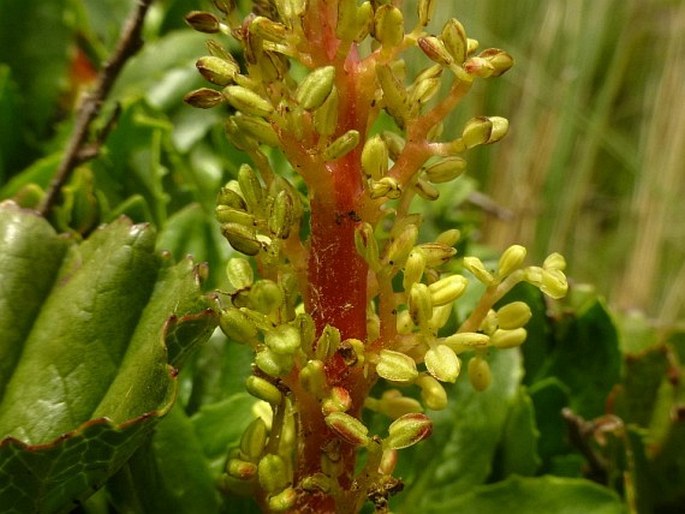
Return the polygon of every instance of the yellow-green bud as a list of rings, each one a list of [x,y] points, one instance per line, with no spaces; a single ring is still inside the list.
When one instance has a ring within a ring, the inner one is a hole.
[[[291,227],[294,222],[294,212],[292,196],[285,190],[281,190],[275,197],[271,206],[268,222],[269,231],[275,238],[286,239],[290,236]]]
[[[381,377],[393,382],[410,382],[416,379],[418,375],[415,361],[409,356],[403,353],[391,350],[381,350],[376,368],[376,373]]]
[[[319,360],[326,362],[330,356],[332,356],[337,350],[341,342],[341,338],[340,331],[336,328],[328,324],[324,328],[316,344],[315,353],[315,357]]]
[[[247,164],[242,164],[239,170],[238,177],[238,181],[243,196],[247,205],[249,212],[259,215],[263,213],[264,209],[263,203],[265,194],[264,189],[259,179],[253,169]]]
[[[295,94],[296,99],[303,109],[312,110],[321,106],[330,94],[333,87],[335,76],[335,68],[332,66],[325,66],[314,70],[300,83]]]
[[[428,179],[429,180],[434,183],[444,183],[453,180],[462,175],[466,168],[466,162],[463,158],[455,156],[443,158],[426,167],[424,170]]]
[[[260,377],[252,375],[247,378],[245,383],[247,391],[253,396],[259,399],[267,402],[273,405],[278,405],[282,399],[282,395],[279,389],[272,383]]]
[[[394,161],[396,161],[401,153],[406,143],[404,139],[398,134],[394,132],[390,131],[385,131],[382,133],[382,137],[387,146],[390,158]]]
[[[485,334],[473,332],[460,332],[445,338],[442,343],[452,348],[456,353],[466,349],[481,348],[487,347],[490,342],[490,337]]]
[[[270,280],[263,279],[254,284],[249,293],[249,298],[253,308],[259,312],[268,315],[272,313],[282,305],[284,300],[283,293],[278,284]]]
[[[259,369],[268,375],[274,377],[286,375],[290,372],[294,364],[292,354],[280,354],[273,351],[268,347],[257,352],[255,359],[255,363]]]
[[[508,120],[501,117],[476,117],[468,121],[465,126],[462,133],[462,140],[467,149],[483,144],[490,144],[499,141],[505,136],[508,131]]]
[[[201,88],[188,93],[184,97],[184,101],[193,107],[205,109],[212,108],[221,104],[225,101],[224,95],[219,91],[207,88]]]
[[[419,0],[417,7],[417,12],[420,25],[424,27],[429,23],[435,11],[437,0]]]
[[[377,181],[370,179],[368,182],[368,186],[369,194],[372,199],[386,197],[390,199],[396,199],[400,197],[402,193],[401,187],[398,181],[392,177],[386,176]]]
[[[329,161],[336,160],[342,157],[354,149],[359,144],[360,138],[359,132],[356,130],[349,130],[343,134],[328,145],[328,147],[324,150],[323,155],[324,160]]]
[[[252,268],[250,264],[246,259],[239,257],[234,257],[228,260],[226,268],[227,277],[232,286],[237,290],[241,290],[250,287],[253,283],[254,277]]]
[[[498,274],[502,279],[514,271],[521,268],[526,257],[527,252],[526,248],[520,245],[512,245],[505,250],[499,260],[498,267]]]
[[[257,340],[258,332],[257,326],[241,311],[235,308],[229,308],[221,312],[220,320],[220,328],[228,338],[236,342],[246,344],[251,344]]]
[[[265,423],[261,418],[257,418],[249,424],[241,436],[240,445],[240,450],[248,459],[253,460],[259,459],[266,445],[267,437],[267,428]]]
[[[212,13],[201,11],[192,11],[185,16],[186,23],[196,31],[204,33],[216,33],[221,31],[221,24],[218,18]]]
[[[493,71],[492,71],[491,75],[496,77],[502,75],[512,67],[514,63],[512,56],[506,52],[506,51],[494,48],[490,48],[480,53],[479,57],[488,61]]]
[[[352,405],[352,399],[348,390],[339,386],[335,386],[331,388],[329,396],[322,402],[322,411],[325,416],[334,412],[344,412],[350,409]]]
[[[262,247],[261,243],[257,239],[255,230],[244,225],[236,223],[225,223],[221,228],[223,235],[234,249],[246,255],[254,255],[258,254]]]
[[[283,324],[266,333],[264,340],[267,347],[277,354],[286,355],[291,355],[297,351],[300,347],[301,342],[299,330],[294,326]]]
[[[236,0],[213,0],[214,6],[220,11],[226,15],[230,15],[235,9],[236,5]]]
[[[238,192],[239,188],[238,181],[232,180],[223,187],[221,188],[217,198],[217,205],[222,205],[236,209],[245,211],[247,207],[243,198]]]
[[[270,123],[261,118],[239,114],[231,118],[239,129],[246,132],[251,137],[261,143],[273,147],[277,147],[281,144],[278,136]]]
[[[423,252],[420,248],[416,247],[409,253],[404,267],[403,286],[404,290],[406,291],[410,290],[411,286],[415,283],[420,281],[426,266],[426,259]]]
[[[225,86],[232,82],[235,76],[239,71],[238,67],[232,62],[213,56],[206,56],[201,58],[196,62],[196,66],[201,75],[208,81],[218,85]]]
[[[466,269],[474,275],[476,279],[488,286],[494,284],[494,278],[492,274],[486,269],[482,261],[478,257],[464,257],[463,262],[464,268]]]
[[[492,375],[490,367],[486,360],[479,356],[475,356],[469,360],[468,367],[468,376],[472,387],[478,391],[483,391],[488,388],[492,380]]]
[[[399,334],[405,335],[411,333],[415,326],[411,318],[409,311],[404,310],[397,313],[396,324],[396,328]]]
[[[387,248],[383,257],[383,261],[394,267],[399,267],[404,265],[409,254],[412,250],[418,236],[418,227],[413,224],[407,224],[398,235],[393,238]]]
[[[497,312],[497,323],[500,329],[510,330],[522,327],[529,321],[532,316],[531,308],[525,302],[519,301],[514,301],[500,308]]]
[[[277,493],[283,490],[287,486],[290,481],[290,477],[288,475],[286,463],[280,455],[276,454],[267,454],[259,461],[258,468],[258,476],[261,487],[268,493]]]
[[[390,4],[385,4],[376,9],[374,21],[374,37],[385,47],[392,48],[397,46],[404,40],[404,21],[402,13],[400,9]]]
[[[566,262],[564,257],[560,254],[555,252],[551,254],[544,260],[543,265],[543,269],[550,271],[557,270],[561,271],[565,270],[566,266]]]
[[[297,492],[293,487],[288,487],[279,493],[268,498],[268,507],[271,512],[282,512],[290,510],[294,506],[297,499]]]
[[[468,75],[481,78],[487,78],[491,76],[495,73],[495,69],[492,63],[486,59],[479,57],[471,57],[464,62],[464,69]]]
[[[430,374],[437,379],[443,382],[447,382],[454,383],[459,375],[461,368],[461,362],[452,349],[444,345],[435,345],[428,350],[423,358],[427,369]]]
[[[408,302],[408,306],[410,315],[414,324],[422,328],[428,328],[429,322],[433,313],[433,306],[430,291],[427,285],[420,283],[416,283],[412,285],[409,293]]]
[[[439,190],[431,183],[419,178],[413,186],[414,188],[421,197],[429,201],[433,201],[438,199],[440,194]]]
[[[409,413],[395,420],[389,427],[389,435],[383,442],[384,449],[402,449],[413,445],[430,436],[432,432],[432,422],[424,413]]]
[[[322,473],[317,473],[304,477],[301,481],[301,485],[302,489],[308,492],[317,492],[315,491],[328,492],[331,486],[330,477]]]
[[[433,306],[439,306],[448,304],[453,302],[464,293],[468,284],[468,280],[464,277],[460,275],[451,275],[429,285],[428,288],[429,289]]]
[[[471,54],[477,50],[479,46],[479,44],[478,40],[470,38],[468,38],[467,41],[467,54]]]
[[[361,162],[362,168],[367,176],[377,181],[382,179],[388,171],[388,162],[389,156],[387,147],[380,135],[375,135],[367,140],[363,147],[361,155]]]
[[[433,333],[437,333],[439,329],[443,327],[448,321],[453,309],[453,305],[454,304],[451,303],[433,308],[433,315],[429,322],[429,328]]]
[[[551,298],[556,299],[564,298],[568,290],[568,283],[565,274],[559,269],[552,269],[548,270],[544,269],[542,273],[542,280],[540,288],[542,292]]]
[[[433,36],[426,36],[418,38],[418,44],[420,48],[429,59],[443,66],[448,66],[452,64],[454,60],[453,57],[447,49],[444,43],[440,38]]]
[[[318,360],[311,360],[300,370],[299,380],[303,388],[318,398],[324,397],[327,385],[324,365],[322,361]]]
[[[377,77],[383,93],[383,99],[385,106],[389,113],[396,121],[400,127],[404,127],[405,121],[409,114],[406,89],[388,65],[376,65],[376,71]]]
[[[314,125],[317,132],[322,136],[331,136],[335,132],[338,116],[339,95],[336,88],[334,86],[323,104],[314,112]]]
[[[381,268],[378,245],[373,228],[369,223],[364,222],[355,229],[355,246],[358,252],[364,259],[368,263],[369,267],[372,271],[376,272]]]
[[[410,105],[423,104],[427,102],[435,96],[439,91],[441,82],[439,78],[428,78],[416,82],[411,91],[408,100]]]
[[[256,224],[256,220],[254,216],[242,210],[236,209],[223,205],[218,205],[215,209],[215,216],[218,222],[222,224],[231,223],[242,225],[246,227],[253,228]]]
[[[445,245],[452,247],[460,240],[461,234],[458,229],[448,229],[438,235],[435,241],[437,243]]]
[[[287,30],[286,26],[282,24],[262,16],[256,16],[249,25],[250,32],[257,35],[265,40],[277,43],[282,43],[287,35]]]
[[[437,267],[447,262],[456,254],[456,249],[449,245],[436,242],[434,243],[426,243],[419,245],[426,257],[426,265],[429,267]]]
[[[462,24],[455,18],[450,18],[445,24],[441,33],[441,37],[446,48],[457,64],[460,65],[464,63],[468,52],[468,44],[465,30]]]
[[[421,412],[422,410],[421,404],[416,400],[414,398],[403,396],[401,392],[395,389],[390,389],[392,390],[385,391],[379,400],[377,400],[374,410],[392,419],[396,419],[408,413]]]
[[[223,89],[222,93],[231,105],[237,110],[250,115],[265,117],[273,112],[273,107],[270,101],[251,90],[239,85],[229,85]]]
[[[249,480],[257,475],[257,466],[255,463],[235,458],[233,458],[228,460],[226,467],[226,472],[233,477],[242,480]]]
[[[370,440],[368,436],[368,428],[358,419],[343,412],[333,412],[325,417],[325,423],[336,435],[353,446],[365,446],[369,444]]]
[[[506,349],[520,346],[525,340],[527,336],[527,332],[525,328],[519,327],[520,328],[508,329],[499,329],[494,332],[491,337],[491,341],[492,345],[500,349]]]
[[[446,408],[448,403],[447,394],[444,388],[433,376],[426,374],[422,374],[415,382],[421,389],[421,397],[426,408],[433,410],[442,410]]]

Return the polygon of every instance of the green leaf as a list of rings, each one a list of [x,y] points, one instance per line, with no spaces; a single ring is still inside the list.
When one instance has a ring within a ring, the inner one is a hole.
[[[516,514],[539,514],[543,513],[564,514],[623,514],[625,510],[617,495],[610,490],[595,483],[581,479],[572,479],[547,476],[536,478],[511,477],[505,481],[490,485],[478,487],[466,494],[457,498],[438,502],[432,502],[423,512],[427,514],[500,514],[504,508]]]
[[[13,169],[17,169],[20,165],[21,158],[24,151],[23,144],[21,137],[23,127],[22,110],[19,104],[19,92],[8,65],[0,64],[0,184],[2,184]]]
[[[569,394],[567,389],[557,378],[548,378],[538,382],[530,388],[529,393],[535,409],[537,424],[540,435],[538,446],[539,453],[543,461],[545,470],[549,469],[551,459],[556,455],[563,454],[569,452],[569,446],[566,435],[568,430],[562,415],[562,409],[569,404]]]
[[[176,265],[155,253],[155,232],[147,225],[133,225],[123,218],[96,231],[86,242],[68,246],[41,217],[6,202],[0,206],[0,230],[4,242],[0,256],[3,276],[0,302],[27,309],[26,319],[16,326],[13,338],[0,338],[0,353],[14,356],[14,366],[5,370],[6,384],[0,405],[0,505],[33,505],[24,511],[60,512],[77,499],[86,498],[129,457],[155,422],[172,404],[177,390],[176,370],[168,363],[176,364],[190,348],[208,337],[216,322],[216,315],[200,292],[198,269],[187,259]],[[14,321],[11,309],[0,310],[0,325],[5,331]]]

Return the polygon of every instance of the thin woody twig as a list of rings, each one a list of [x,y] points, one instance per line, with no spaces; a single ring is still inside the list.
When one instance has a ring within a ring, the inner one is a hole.
[[[127,18],[113,54],[103,67],[98,75],[96,87],[83,98],[78,110],[76,124],[56,173],[39,208],[40,215],[47,216],[57,202],[62,188],[68,180],[76,167],[86,161],[95,158],[99,153],[102,145],[112,127],[114,118],[110,120],[105,128],[94,142],[89,141],[90,126],[100,113],[103,104],[125,64],[128,60],[139,51],[143,43],[141,35],[143,22],[153,0],[138,0],[135,6]]]

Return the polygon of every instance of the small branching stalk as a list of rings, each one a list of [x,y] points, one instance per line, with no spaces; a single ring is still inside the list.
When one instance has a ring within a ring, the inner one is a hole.
[[[458,138],[442,133],[442,122],[459,104],[476,80],[503,75],[514,64],[510,54],[498,49],[480,50],[457,19],[447,20],[437,35],[426,32],[436,2],[419,0],[416,26],[408,31],[399,2],[340,0],[263,0],[254,2],[254,12],[241,19],[233,0],[215,0],[217,13],[192,12],[186,20],[197,31],[229,35],[243,47],[241,65],[215,40],[208,43],[209,54],[197,61],[198,70],[213,86],[188,93],[185,101],[200,108],[228,105],[225,130],[230,141],[252,158],[219,193],[216,214],[228,243],[237,251],[256,260],[257,278],[249,261],[239,256],[228,261],[227,274],[233,289],[222,307],[221,328],[233,342],[249,345],[255,351],[254,372],[245,385],[249,393],[269,406],[270,415],[253,421],[227,462],[224,487],[253,494],[265,512],[357,513],[367,500],[383,513],[389,497],[403,487],[392,475],[400,450],[431,436],[432,422],[423,409],[445,409],[448,398],[442,383],[453,383],[461,373],[463,353],[475,354],[468,362],[468,377],[474,388],[482,391],[494,380],[487,359],[489,351],[516,347],[524,342],[531,309],[517,301],[493,310],[496,303],[520,281],[531,282],[554,299],[565,295],[564,258],[554,253],[541,267],[525,265],[526,249],[516,245],[506,250],[494,270],[475,257],[456,257],[457,230],[449,230],[431,242],[420,242],[421,216],[408,211],[416,194],[430,202],[440,196],[436,185],[458,179],[466,168],[465,151],[498,141],[507,134],[508,120],[493,115],[469,119]],[[439,335],[470,282],[463,275],[443,271],[457,258],[466,272],[485,285],[485,293],[455,334]],[[369,392],[379,379],[420,390],[421,403],[392,388],[376,399]],[[426,56],[426,66],[415,76],[407,76],[402,55],[414,46]],[[365,408],[388,417],[386,433],[371,433],[361,418]],[[271,157],[280,151],[292,168],[291,180],[276,172]],[[393,131],[377,130],[380,116],[394,121]],[[356,468],[359,452],[366,452],[365,466]]]

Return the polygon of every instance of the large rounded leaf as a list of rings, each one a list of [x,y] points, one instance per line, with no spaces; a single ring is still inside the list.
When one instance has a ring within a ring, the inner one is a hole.
[[[176,397],[176,367],[189,348],[206,339],[216,325],[216,316],[207,298],[200,293],[200,270],[188,259],[174,265],[169,257],[155,253],[155,233],[148,225],[135,225],[123,218],[94,232],[89,239],[79,244],[57,235],[43,219],[8,202],[0,204],[0,354],[3,364],[0,368],[0,505],[8,512],[64,512],[94,491],[125,462],[145,438],[156,419],[168,411]]]

